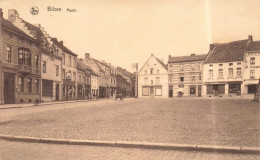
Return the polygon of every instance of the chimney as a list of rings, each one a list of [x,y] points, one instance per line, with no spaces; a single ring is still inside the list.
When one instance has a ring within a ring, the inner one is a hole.
[[[249,35],[248,37],[248,41],[251,42],[253,41],[253,39],[252,35]]]
[[[192,53],[191,56],[195,56],[195,53]]]
[[[214,47],[214,44],[210,44],[210,49],[209,47],[210,51],[213,51]]]
[[[0,18],[3,18],[3,13],[1,7],[0,10]]]
[[[12,22],[13,22],[17,19],[16,18],[20,17],[19,16],[18,12],[14,9],[9,9],[8,12],[8,20]]]
[[[90,58],[90,54],[89,53],[85,53],[85,59],[86,59]]]
[[[63,41],[60,41],[60,44],[63,45]]]

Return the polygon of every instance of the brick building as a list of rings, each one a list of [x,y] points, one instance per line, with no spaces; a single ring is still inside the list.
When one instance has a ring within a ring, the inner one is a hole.
[[[9,11],[8,21],[3,18],[2,8],[0,10],[0,43],[1,48],[0,57],[1,57],[0,62],[0,104],[21,103],[28,103],[38,101],[40,101],[41,97],[40,93],[41,79],[40,65],[41,57],[39,49],[40,41],[36,38],[34,33],[32,33],[28,30],[22,30],[11,22],[16,18],[20,18],[17,13],[16,16],[12,16],[11,12]]]
[[[202,55],[198,55],[192,54],[190,56],[186,56],[172,57],[169,55],[168,65],[169,81],[169,97],[184,96],[201,96],[202,85],[203,83],[202,79],[203,73],[203,62],[206,56],[206,54]]]

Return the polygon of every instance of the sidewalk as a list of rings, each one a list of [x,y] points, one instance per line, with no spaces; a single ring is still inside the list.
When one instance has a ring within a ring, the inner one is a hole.
[[[38,106],[49,105],[58,104],[71,103],[82,102],[93,101],[97,101],[97,99],[90,99],[86,100],[80,100],[64,101],[59,101],[45,102],[37,104],[32,103],[20,104],[8,104],[0,105],[0,109],[5,109],[20,108],[31,107]]]

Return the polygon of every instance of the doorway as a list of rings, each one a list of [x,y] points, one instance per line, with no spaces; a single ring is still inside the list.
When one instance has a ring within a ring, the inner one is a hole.
[[[218,85],[213,85],[213,94],[214,96],[218,96],[219,95],[218,90]]]
[[[56,84],[56,101],[60,100],[59,99],[59,84]]]
[[[201,97],[201,85],[198,85],[198,96]]]
[[[4,73],[4,103],[7,104],[11,104],[15,103],[14,90],[15,82],[14,84],[15,80],[15,75],[12,73]]]
[[[154,97],[154,87],[150,87],[150,96],[153,97]]]
[[[169,86],[169,97],[172,98],[173,96],[173,86]]]

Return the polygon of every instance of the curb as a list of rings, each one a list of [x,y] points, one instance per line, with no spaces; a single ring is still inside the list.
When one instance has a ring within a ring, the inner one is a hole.
[[[214,152],[231,153],[229,152],[236,153],[245,153],[260,154],[260,147],[249,147],[227,146],[220,146],[204,145],[182,144],[162,143],[142,142],[120,141],[109,141],[91,140],[87,140],[65,139],[43,138],[34,137],[16,136],[8,135],[4,135],[0,134],[0,139],[4,140],[13,141],[28,142],[39,143],[56,144],[77,145],[99,146],[113,147],[128,148],[136,148],[151,149],[172,150],[198,151]]]

